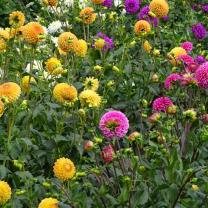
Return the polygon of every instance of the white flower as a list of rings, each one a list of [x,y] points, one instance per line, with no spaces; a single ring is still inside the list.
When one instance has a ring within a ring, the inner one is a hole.
[[[53,21],[53,22],[49,24],[48,28],[48,32],[52,34],[60,30],[62,26],[61,22],[58,20],[57,21]]]
[[[51,36],[51,40],[55,45],[57,48],[58,44],[58,37],[55,37]]]
[[[64,5],[68,7],[72,7],[74,3],[74,0],[64,0]]]
[[[42,68],[42,64],[41,61],[37,60],[35,60],[34,59],[33,63],[32,67],[33,65],[32,69],[35,70],[33,69],[38,70]],[[30,73],[30,71],[31,63],[28,63],[25,69],[25,72]]]

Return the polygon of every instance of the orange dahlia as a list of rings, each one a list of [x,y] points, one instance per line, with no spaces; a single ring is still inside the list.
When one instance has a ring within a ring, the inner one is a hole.
[[[22,35],[26,42],[30,43],[31,44],[35,44],[43,40],[42,36],[44,35],[44,30],[42,26],[37,22],[31,22],[26,25],[22,27],[21,28]]]
[[[54,165],[53,168],[54,175],[59,179],[64,181],[69,179],[73,178],[74,174],[75,176],[76,169],[73,162],[70,159],[66,158],[62,157],[64,158],[61,158],[57,159],[57,160]]]
[[[35,81],[34,77],[28,76],[24,76],[21,81],[21,84],[22,90],[26,92],[27,91],[30,89],[30,84],[36,84],[36,79]]]
[[[86,56],[87,50],[88,49],[87,42],[81,39],[77,41],[74,47],[74,51],[77,56],[84,57]]]
[[[22,12],[18,11],[16,11],[12,12],[9,16],[9,24],[14,28],[18,28],[24,25],[25,21],[25,16]]]
[[[77,91],[75,87],[66,83],[60,83],[55,86],[53,91],[53,95],[56,100],[61,103],[72,103],[77,100]]]
[[[92,3],[97,4],[101,4],[106,0],[92,0]]]
[[[168,15],[169,10],[169,6],[166,0],[152,0],[149,6],[151,12],[152,12],[159,18],[161,18]]]
[[[49,197],[51,198],[46,198],[42,200],[38,206],[38,208],[58,208],[58,205],[59,201],[57,199],[53,198]]]
[[[75,44],[78,40],[77,38],[73,33],[69,32],[65,32],[61,34],[58,38],[58,46],[62,51],[67,52],[72,51],[74,50],[74,46]]]
[[[88,7],[84,8],[82,11],[81,9],[80,16],[80,17],[85,24],[90,24],[94,22],[96,18],[96,14],[94,13],[94,9],[91,7]]]
[[[141,20],[137,21],[134,27],[134,32],[138,35],[142,34],[143,33],[149,33],[151,31],[151,27],[148,21],[144,20]]]
[[[9,103],[12,103],[16,101],[19,97],[21,93],[21,89],[19,85],[13,82],[7,82],[5,83],[0,85],[0,98],[6,98]]]
[[[53,75],[57,75],[62,73],[63,71],[62,65],[60,61],[60,60],[55,57],[53,57],[49,58],[45,63],[45,66],[48,73]]]

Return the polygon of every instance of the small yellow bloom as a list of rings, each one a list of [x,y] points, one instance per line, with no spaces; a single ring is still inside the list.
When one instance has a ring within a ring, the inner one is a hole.
[[[153,51],[153,55],[157,56],[160,55],[160,51],[158,49],[154,49]]]
[[[105,40],[101,38],[100,38],[96,40],[95,39],[94,47],[99,50],[102,50],[105,45]]]
[[[7,47],[6,41],[2,38],[0,38],[0,53],[3,52],[5,52]]]
[[[199,189],[198,185],[193,184],[192,186],[192,190],[196,191],[200,190]]]
[[[45,66],[48,73],[52,75],[58,75],[62,73],[63,71],[62,65],[60,61],[60,60],[55,57],[53,57],[49,58],[45,63]]]
[[[74,46],[74,51],[77,56],[81,57],[85,57],[87,53],[88,45],[87,47],[87,42],[84,40],[81,39],[77,41]]]
[[[0,205],[2,205],[6,203],[11,197],[11,188],[7,182],[1,181],[0,182]]]
[[[178,63],[177,58],[181,55],[185,55],[187,54],[186,50],[181,47],[176,47],[172,49],[168,54],[169,61],[170,61],[172,65],[176,66]]]
[[[59,201],[57,199],[53,198],[46,198],[42,200],[39,205],[38,208],[58,208],[58,205]]]
[[[92,91],[97,91],[98,87],[99,87],[99,83],[98,79],[97,79],[93,77],[87,77],[84,82],[83,84],[85,88],[83,89],[94,90]]]
[[[36,84],[36,79],[35,81],[34,77],[28,76],[24,76],[21,81],[22,90],[24,91],[28,91],[30,87],[30,84]]]
[[[85,90],[81,92],[79,96],[79,99],[81,103],[83,106],[92,107],[99,107],[101,103],[101,98],[95,91],[91,90]]]
[[[16,11],[12,12],[9,16],[9,24],[14,28],[18,28],[24,25],[25,21],[25,16],[22,12],[18,11]]]
[[[143,49],[148,53],[150,53],[152,49],[152,47],[150,43],[148,42],[150,41],[145,40],[145,42],[143,44]]]
[[[75,176],[76,169],[73,162],[70,159],[66,158],[62,157],[64,158],[57,159],[57,160],[54,165],[53,168],[54,175],[59,179],[64,181],[69,179],[73,178],[74,174]]]
[[[97,71],[102,71],[103,67],[102,67],[98,65],[96,65],[95,67],[94,65],[94,70]]]

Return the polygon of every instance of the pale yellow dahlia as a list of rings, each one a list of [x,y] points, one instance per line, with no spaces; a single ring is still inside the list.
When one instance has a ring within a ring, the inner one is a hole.
[[[25,41],[31,44],[37,44],[37,43],[42,41],[43,40],[44,30],[42,26],[37,22],[31,22],[25,25],[26,26],[21,27],[22,36]]]
[[[18,28],[24,25],[25,21],[25,16],[22,12],[18,11],[16,11],[12,12],[9,16],[9,24],[14,28]]]
[[[0,204],[2,205],[6,203],[11,197],[11,188],[7,182],[1,181],[0,182]]]
[[[16,101],[19,97],[21,93],[21,89],[19,85],[13,82],[7,82],[0,85],[0,98],[6,98],[9,103],[12,103]]]
[[[150,53],[152,49],[152,47],[150,43],[148,43],[150,42],[146,40],[143,44],[143,49],[148,53]]]
[[[7,47],[6,41],[2,38],[0,38],[0,53],[5,51]]]
[[[59,201],[57,199],[53,198],[46,198],[42,200],[39,205],[38,208],[58,208],[58,205]]]
[[[101,103],[101,98],[95,91],[91,90],[85,90],[81,92],[79,96],[79,99],[81,103],[83,106],[92,107],[99,107]]]
[[[84,9],[80,11],[80,18],[82,19],[83,23],[88,24],[90,24],[94,22],[96,18],[96,14],[94,13],[94,9],[91,7],[88,7],[84,8]]]
[[[97,91],[98,87],[99,87],[99,83],[98,79],[97,79],[93,77],[87,77],[84,82],[83,84],[85,89],[90,90]]]
[[[61,50],[65,52],[74,51],[74,46],[78,40],[76,36],[73,33],[69,32],[65,32],[61,34],[58,38],[58,46]]]
[[[138,35],[145,33],[149,33],[151,31],[151,27],[149,22],[145,20],[140,20],[138,21],[137,21],[134,27],[134,32]]]
[[[9,31],[5,30],[0,30],[0,38],[3,38],[5,40],[9,40],[10,36]]]
[[[45,63],[45,66],[48,73],[53,75],[57,75],[63,73],[63,70],[62,65],[60,61],[60,60],[55,57],[51,57],[53,58],[49,58]]]
[[[95,49],[100,50],[102,50],[105,45],[105,40],[101,38],[97,39],[96,38],[94,45]]]
[[[6,28],[5,30],[5,32],[6,30],[9,35],[9,39],[12,39],[13,38],[20,33],[21,33],[21,29],[23,26],[19,27],[21,28]]]
[[[28,76],[24,76],[21,81],[21,84],[22,90],[26,92],[27,91],[30,89],[30,84],[36,84],[36,79],[35,81],[34,77]]]
[[[92,3],[97,4],[101,4],[106,0],[92,0]]]
[[[77,41],[74,46],[74,51],[77,56],[81,57],[85,57],[87,52],[88,46],[87,47],[87,42],[84,40],[81,39]]]
[[[75,87],[66,83],[60,83],[55,86],[53,91],[53,95],[56,100],[61,103],[72,103],[76,101],[77,99],[77,91]]]
[[[151,12],[152,12],[159,18],[161,18],[168,15],[169,10],[169,6],[166,0],[152,0],[150,3],[149,7]]]
[[[54,165],[53,168],[54,175],[59,179],[64,181],[69,179],[73,178],[74,174],[75,176],[76,169],[73,162],[70,159],[66,158],[62,157],[64,158],[57,159],[57,160]]]
[[[4,111],[4,104],[0,99],[0,117],[3,115]]]
[[[181,47],[176,47],[172,49],[168,54],[169,61],[175,66],[176,66],[178,62],[177,63],[177,58],[181,55],[185,55],[187,54],[186,50]]]

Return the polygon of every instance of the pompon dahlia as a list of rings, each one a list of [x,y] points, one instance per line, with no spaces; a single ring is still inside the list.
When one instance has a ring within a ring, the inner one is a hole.
[[[77,41],[76,41],[74,45],[74,51],[77,56],[81,57],[85,57],[87,53],[88,46],[86,41],[81,39]]]
[[[71,179],[75,175],[76,169],[73,162],[69,159],[64,157],[62,158],[57,159],[57,160],[54,165],[53,168],[54,175],[59,179],[65,181]]]
[[[159,112],[160,111],[166,112],[168,108],[168,107],[173,106],[173,103],[170,98],[163,96],[165,97],[160,97],[154,100],[152,105],[153,109],[153,111]]]
[[[19,97],[21,93],[21,89],[19,85],[13,82],[7,82],[0,85],[0,98],[6,98],[7,100],[7,102],[12,103],[16,101]]]
[[[179,55],[177,58],[177,62],[178,60],[183,62],[184,64],[189,65],[193,63],[194,63],[194,59],[189,55],[185,54],[187,55]]]
[[[207,31],[203,24],[202,23],[198,23],[192,26],[192,32],[193,32],[196,39],[201,40],[205,39],[207,35]]]
[[[62,73],[63,72],[63,68],[61,63],[60,60],[55,57],[52,57],[48,59],[45,63],[45,67],[48,73],[52,75],[58,75]]]
[[[189,84],[193,85],[197,85],[197,81],[196,78],[195,78],[193,73],[188,73],[190,72],[186,73],[182,75],[181,84],[184,85],[189,85]]]
[[[66,83],[58,83],[60,84],[56,84],[53,90],[53,95],[56,100],[61,103],[72,103],[76,101],[77,99],[77,91],[75,87]]]
[[[169,61],[170,61],[172,65],[176,66],[177,64],[177,58],[181,55],[185,55],[187,54],[186,50],[181,47],[176,47],[172,49],[168,54]]]
[[[106,0],[101,4],[104,6],[109,8],[112,7],[113,2],[111,1],[113,0]]]
[[[88,7],[84,8],[84,9],[80,11],[80,18],[82,19],[83,23],[88,24],[90,24],[94,22],[96,18],[96,14],[94,13],[94,9],[91,7]]]
[[[104,51],[112,50],[114,47],[113,39],[112,39],[103,33],[101,32],[100,32],[96,35],[96,39],[93,46],[97,49]]]
[[[3,38],[5,40],[9,40],[10,36],[9,31],[5,30],[0,30],[0,38]]]
[[[199,65],[199,67],[196,71],[195,73],[195,77],[199,86],[206,89],[208,88],[208,62],[203,63],[200,67]]]
[[[81,103],[83,106],[92,107],[99,107],[101,103],[101,98],[95,91],[91,90],[85,90],[81,92],[79,96],[79,99]]]
[[[182,76],[176,73],[173,73],[169,75],[166,79],[164,84],[165,88],[169,90],[170,89],[172,84],[174,83],[172,82],[180,81],[182,77],[180,77]]]
[[[202,64],[207,61],[205,57],[198,55],[200,56],[195,57],[194,61],[198,64]]]
[[[58,38],[58,46],[62,51],[67,52],[74,51],[74,47],[76,43],[78,40],[77,38],[73,33],[69,32],[65,32],[61,34]]]
[[[9,16],[9,24],[14,28],[18,28],[24,25],[25,21],[25,16],[22,12],[18,11],[16,11],[12,12]]]
[[[91,3],[97,4],[101,4],[105,1],[103,0],[90,0],[93,2]]]
[[[140,0],[125,0],[125,9],[127,13],[133,14],[137,12],[140,6]]]
[[[113,147],[109,144],[109,145],[104,147],[101,152],[101,156],[105,164],[107,164],[111,162],[112,161],[115,154]]]
[[[0,99],[0,117],[3,115],[4,111],[4,104]]]
[[[83,84],[84,88],[85,89],[90,90],[97,91],[98,87],[99,87],[99,83],[98,79],[97,79],[93,77],[87,77],[84,82]]]
[[[151,31],[151,27],[148,21],[144,20],[141,20],[137,21],[134,27],[134,32],[138,35],[142,34],[143,33],[149,33]]]
[[[0,181],[0,205],[2,205],[6,203],[11,197],[11,188],[8,183],[4,181]]]
[[[30,84],[36,84],[37,83],[34,77],[28,76],[24,76],[21,81],[21,87],[24,92],[27,92],[30,88]]]
[[[150,3],[149,7],[151,12],[152,12],[159,18],[161,18],[168,15],[169,10],[169,6],[166,0],[152,0]]]
[[[46,198],[42,200],[39,205],[38,208],[58,208],[58,205],[59,201],[57,199],[53,198]]]
[[[58,3],[58,0],[43,0],[43,2],[47,5],[51,6],[56,7]]]
[[[42,41],[43,39],[43,37],[42,37],[44,34],[45,33],[43,27],[37,22],[31,22],[27,24],[26,25],[21,27],[22,36],[25,41],[31,44],[37,44],[37,43]]]
[[[193,47],[193,46],[192,42],[186,41],[187,42],[183,42],[181,45],[181,47],[187,51],[188,52],[192,51]]]
[[[128,131],[129,127],[129,122],[127,117],[122,112],[118,111],[109,111],[102,116],[99,123],[99,128],[105,137],[110,139],[114,137],[121,138],[125,136]]]

